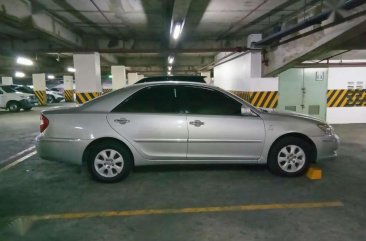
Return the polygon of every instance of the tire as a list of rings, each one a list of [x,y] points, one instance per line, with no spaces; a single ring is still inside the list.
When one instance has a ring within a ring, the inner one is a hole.
[[[31,107],[27,107],[29,108],[24,108],[24,111],[29,111],[33,108]]]
[[[296,137],[287,137],[275,142],[270,151],[267,162],[268,167],[271,172],[276,175],[288,177],[295,177],[303,175],[308,169],[311,161],[315,158],[315,154],[314,149],[312,145],[300,138]]]
[[[7,109],[11,112],[19,112],[20,110],[20,104],[18,102],[14,101],[10,101],[7,105]]]
[[[56,101],[54,96],[50,95],[47,95],[47,102],[50,103],[55,103],[55,101]]]
[[[88,168],[91,175],[95,180],[103,182],[116,182],[126,178],[129,174],[132,168],[133,159],[128,149],[119,143],[114,141],[105,141],[96,146],[93,146],[90,152],[87,162]]]

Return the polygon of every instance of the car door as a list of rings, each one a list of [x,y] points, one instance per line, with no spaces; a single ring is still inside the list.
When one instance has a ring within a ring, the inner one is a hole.
[[[241,115],[241,111],[242,103],[238,101],[226,94],[213,88],[192,86],[186,86],[179,88],[178,94],[180,103],[187,114],[188,132],[189,132],[188,143],[187,159],[196,160],[202,159],[209,160],[240,160],[255,161],[259,159],[261,155],[263,147],[265,134],[263,120],[257,115]]]
[[[0,87],[0,107],[3,108],[6,106],[4,95],[4,93]]]
[[[179,160],[186,159],[187,144],[188,134],[186,117],[185,113],[180,113],[177,106],[175,86],[165,85],[158,86],[146,87],[133,94],[114,109],[107,117],[109,122],[113,129],[126,139],[146,158],[152,160]]]

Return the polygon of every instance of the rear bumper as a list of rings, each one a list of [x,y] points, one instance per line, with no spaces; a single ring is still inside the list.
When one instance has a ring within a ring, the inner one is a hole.
[[[90,140],[70,139],[50,138],[46,138],[42,133],[36,137],[36,146],[38,155],[42,158],[48,160],[64,162],[80,165],[82,164],[82,158],[84,151],[90,142]]]
[[[337,152],[340,142],[339,138],[335,133],[334,135],[330,135],[312,138],[312,139],[316,146],[317,150],[317,160],[320,160],[333,159],[337,157]]]

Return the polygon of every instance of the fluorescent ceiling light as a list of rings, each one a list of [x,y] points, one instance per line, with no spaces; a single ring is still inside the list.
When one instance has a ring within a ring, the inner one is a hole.
[[[30,59],[23,57],[17,57],[16,62],[17,64],[30,66],[33,65],[33,61]]]
[[[172,66],[168,66],[168,70],[171,71],[172,70]]]
[[[169,71],[166,73],[169,75],[171,75],[171,72]]]
[[[46,78],[51,79],[55,79],[55,76],[51,74],[46,76],[48,77]]]
[[[15,73],[15,77],[21,78],[25,77],[25,74],[23,72],[17,71]]]
[[[173,56],[169,56],[168,59],[168,63],[171,64],[174,62],[174,57]]]
[[[75,68],[71,67],[68,67],[67,70],[69,72],[75,72],[76,71]]]
[[[108,78],[111,79],[112,79],[112,75],[108,75]]]
[[[179,37],[182,31],[182,24],[180,23],[176,23],[173,30],[173,39],[177,40]]]

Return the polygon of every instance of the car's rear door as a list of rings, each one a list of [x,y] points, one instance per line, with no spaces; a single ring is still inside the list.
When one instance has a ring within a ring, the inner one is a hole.
[[[113,110],[107,117],[109,122],[113,129],[126,139],[143,155],[148,159],[155,160],[181,160],[186,158],[187,144],[188,134],[186,117],[185,113],[181,113],[177,107],[176,90],[174,85],[157,85],[159,86],[146,87],[129,97]]]
[[[263,120],[258,116],[245,116],[241,115],[241,111],[242,103],[223,93],[213,88],[200,86],[187,85],[178,89],[179,101],[187,114],[188,132],[189,130],[187,159],[196,160],[204,159],[207,160],[240,160],[255,161],[259,159],[261,155],[263,147],[265,134]]]

